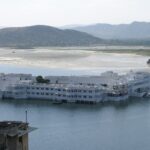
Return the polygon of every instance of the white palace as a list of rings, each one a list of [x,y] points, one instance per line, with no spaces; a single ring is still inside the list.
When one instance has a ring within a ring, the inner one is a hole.
[[[42,83],[37,81],[37,77],[30,74],[6,74],[0,73],[0,98],[3,99],[36,99],[47,100],[60,103],[62,102],[77,103],[87,103],[91,104],[94,103],[98,103],[108,101],[124,101],[131,97],[146,97],[150,96],[150,73],[144,72],[130,72],[126,74],[122,75],[110,71],[101,74],[100,76],[47,76],[43,79],[50,81],[47,83]]]

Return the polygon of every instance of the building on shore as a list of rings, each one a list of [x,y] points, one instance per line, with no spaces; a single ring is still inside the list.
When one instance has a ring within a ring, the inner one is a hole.
[[[81,103],[96,103],[108,101],[122,101],[126,100],[130,97],[134,96],[135,97],[139,97],[150,96],[150,73],[146,72],[131,72],[122,75],[109,71],[102,74],[98,76],[48,76],[44,78],[46,82],[41,83],[36,80],[36,76],[33,76],[29,74],[0,74],[0,98],[3,99],[35,99],[48,100],[54,102],[58,102]]]
[[[12,121],[2,121],[4,122],[0,122],[0,150],[29,150],[28,145],[28,133],[32,131],[34,129],[28,126],[28,123]]]

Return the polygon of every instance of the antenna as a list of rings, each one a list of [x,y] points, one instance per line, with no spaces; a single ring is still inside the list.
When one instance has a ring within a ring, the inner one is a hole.
[[[28,123],[28,113],[26,109],[25,113],[26,123]]]

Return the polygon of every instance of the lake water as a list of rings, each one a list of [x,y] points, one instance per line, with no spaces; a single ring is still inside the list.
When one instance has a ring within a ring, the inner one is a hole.
[[[117,104],[85,105],[66,104],[60,105],[55,105],[48,102],[36,101],[0,101],[0,120],[25,120],[25,110],[28,110],[28,120],[31,126],[39,128],[31,133],[30,134],[30,143],[29,141],[30,150],[95,150],[150,150],[150,100],[132,100],[132,101],[125,103]]]
[[[30,100],[24,101],[21,100],[13,101],[6,100],[0,101],[0,120],[25,120],[25,111],[28,110],[28,120],[31,126],[39,128],[30,134],[30,143],[29,141],[30,150],[150,150],[150,100],[131,99],[129,102],[120,104],[114,104],[86,105],[79,105],[71,104],[55,105],[45,101],[34,101]],[[149,57],[136,55],[134,54],[104,53],[97,51],[87,50],[89,51],[81,50],[65,50],[61,49],[57,50],[50,49],[22,50],[0,49],[0,72],[9,73],[31,73],[35,75],[98,75],[102,72],[110,70],[113,70],[117,72],[125,72],[131,70],[150,70],[146,63]]]

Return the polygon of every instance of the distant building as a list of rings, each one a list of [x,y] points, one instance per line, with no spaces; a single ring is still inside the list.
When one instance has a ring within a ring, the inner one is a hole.
[[[118,74],[111,71],[107,71],[109,72],[105,72],[98,76],[50,76],[44,77],[44,81],[50,81],[46,83],[44,82],[38,82],[37,77],[30,74],[0,74],[0,99],[19,99],[17,100],[26,99],[33,99],[48,100],[54,103],[60,103],[64,102],[71,103],[83,103],[92,104],[109,101],[124,101],[131,97],[150,97],[150,72],[135,72],[131,71],[125,74]]]
[[[34,129],[30,127],[29,128],[28,123],[21,122],[9,121],[3,121],[5,122],[0,122],[0,150],[28,150],[28,133]]]

